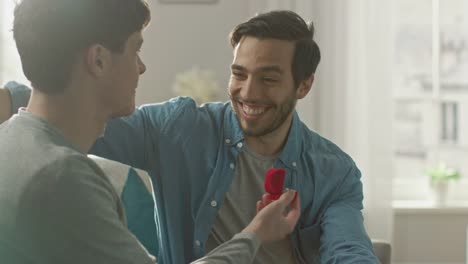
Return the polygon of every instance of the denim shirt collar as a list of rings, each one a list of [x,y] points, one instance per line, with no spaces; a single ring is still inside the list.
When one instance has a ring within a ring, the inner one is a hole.
[[[301,127],[301,122],[298,115],[295,110],[293,117],[292,125],[288,134],[287,140],[285,145],[278,158],[287,168],[292,169],[296,169],[299,162],[300,156],[303,150],[302,149],[303,144],[302,140]],[[239,123],[236,113],[233,110],[231,104],[227,103],[228,104],[224,116],[224,122],[223,127],[224,143],[229,146],[233,146],[239,143],[244,141],[244,135]]]
[[[302,124],[300,120],[297,112],[295,110],[293,118],[292,124],[284,147],[279,156],[279,160],[287,167],[291,169],[297,169],[299,164],[300,158],[302,154],[304,145],[302,133]]]
[[[229,146],[232,146],[244,141],[244,135],[239,123],[237,116],[230,103],[226,103],[227,105],[226,110],[224,114],[223,135],[225,144]]]

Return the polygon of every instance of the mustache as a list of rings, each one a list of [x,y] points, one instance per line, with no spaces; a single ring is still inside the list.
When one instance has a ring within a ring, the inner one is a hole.
[[[258,105],[262,105],[269,106],[274,104],[269,100],[264,100],[254,99],[256,100],[250,99],[244,99],[237,95],[235,96],[229,93],[229,97],[232,102],[239,102],[247,104]]]

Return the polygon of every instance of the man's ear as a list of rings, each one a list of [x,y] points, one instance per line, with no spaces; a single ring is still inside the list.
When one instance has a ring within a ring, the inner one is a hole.
[[[99,44],[95,44],[88,47],[85,51],[84,57],[85,61],[85,65],[89,73],[94,76],[97,77],[104,75],[110,65],[111,61],[111,54],[110,50]]]
[[[302,99],[308,94],[311,89],[314,79],[314,73],[312,73],[308,79],[302,81],[299,86],[296,92],[296,98],[298,99]]]

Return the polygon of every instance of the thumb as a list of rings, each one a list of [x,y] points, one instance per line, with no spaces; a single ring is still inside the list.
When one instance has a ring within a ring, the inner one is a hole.
[[[277,200],[279,204],[280,204],[285,207],[289,205],[293,200],[295,197],[296,190],[289,189],[281,195],[279,199]]]
[[[294,223],[293,227],[297,221],[299,217],[301,212],[300,199],[297,195],[297,191],[295,194],[295,196],[291,204],[290,210],[287,215],[286,218],[287,219],[293,223]]]

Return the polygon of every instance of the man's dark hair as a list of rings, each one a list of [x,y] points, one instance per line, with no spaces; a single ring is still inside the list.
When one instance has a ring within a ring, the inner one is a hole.
[[[47,94],[61,93],[69,83],[73,67],[80,52],[94,44],[100,44],[117,54],[123,52],[127,39],[134,33],[143,29],[150,22],[150,11],[145,0],[22,0],[16,7],[14,13],[13,34],[22,63],[24,74],[31,82],[34,88],[38,89]]]
[[[239,25],[234,28],[230,35],[230,40],[232,47],[236,46],[244,36],[248,36],[263,39],[275,39],[291,41],[295,42],[295,49],[292,66],[292,72],[296,89],[301,82],[310,77],[315,72],[320,60],[320,51],[318,46],[313,39],[314,35],[314,27],[312,23],[307,24],[299,15],[291,11],[280,10],[282,11],[274,11],[258,15]]]

